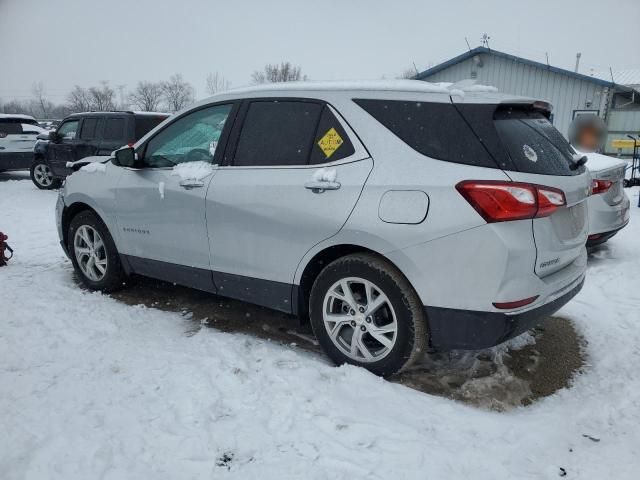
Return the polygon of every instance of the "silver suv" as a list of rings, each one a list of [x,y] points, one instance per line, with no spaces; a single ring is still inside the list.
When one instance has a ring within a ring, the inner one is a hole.
[[[410,365],[425,349],[476,349],[496,345],[529,329],[570,300],[582,287],[586,270],[587,208],[591,180],[580,158],[549,121],[550,106],[543,102],[479,92],[467,93],[417,81],[383,83],[287,84],[238,90],[209,98],[163,122],[133,146],[118,150],[112,158],[96,157],[67,179],[57,204],[57,222],[61,243],[87,288],[108,291],[123,287],[132,273],[157,278],[309,318],[319,343],[334,362],[360,365],[379,375],[390,375]]]

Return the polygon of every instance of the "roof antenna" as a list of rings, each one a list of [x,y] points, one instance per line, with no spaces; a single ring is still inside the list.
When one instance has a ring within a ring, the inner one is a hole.
[[[467,37],[465,36],[464,38],[467,45],[469,51],[471,51],[472,50],[468,41]]]
[[[576,61],[574,73],[578,73],[579,68],[579,64],[581,56],[581,54],[579,51],[576,55]]]
[[[484,33],[483,34],[481,39],[482,45],[482,46],[490,50],[489,42],[490,38],[490,37],[486,32]]]
[[[615,83],[614,78],[613,72],[611,67],[609,67],[610,75],[611,75],[611,79],[612,83]]]
[[[415,73],[416,71],[416,76],[419,75],[419,72],[415,63],[416,62],[412,62],[412,63],[414,67]]]
[[[549,66],[549,57],[548,52],[545,52],[547,66]]]

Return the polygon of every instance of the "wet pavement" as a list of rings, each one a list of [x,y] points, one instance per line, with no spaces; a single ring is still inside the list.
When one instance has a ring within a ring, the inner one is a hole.
[[[388,380],[426,393],[446,397],[479,407],[502,411],[529,404],[570,385],[571,380],[584,364],[582,348],[583,343],[569,320],[558,317],[548,317],[539,327],[507,344],[481,351],[468,352],[428,353],[408,370]],[[308,325],[301,325],[296,317],[238,301],[155,280],[140,278],[131,288],[112,294],[114,298],[131,305],[141,304],[162,310],[181,313],[189,323],[185,335],[193,335],[202,328],[214,328],[226,332],[247,334],[280,343],[288,348],[295,348],[323,355]]]

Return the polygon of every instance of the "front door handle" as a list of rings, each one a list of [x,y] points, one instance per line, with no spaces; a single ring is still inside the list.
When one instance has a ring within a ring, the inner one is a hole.
[[[312,181],[304,184],[304,188],[312,190],[315,193],[322,193],[327,190],[338,190],[342,185],[338,182],[320,181]]]
[[[180,186],[188,190],[190,190],[196,188],[201,188],[204,186],[204,182],[198,180],[192,179],[190,180],[181,180],[179,183]]]

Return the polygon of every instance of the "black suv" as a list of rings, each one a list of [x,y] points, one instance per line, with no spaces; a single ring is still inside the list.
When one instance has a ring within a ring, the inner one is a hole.
[[[121,111],[115,112],[88,112],[69,115],[60,124],[56,130],[39,136],[34,149],[34,159],[30,170],[33,183],[40,189],[51,189],[59,187],[63,179],[74,171],[65,165],[90,156],[110,155],[112,151],[126,145],[132,145],[170,115],[163,113]]]

